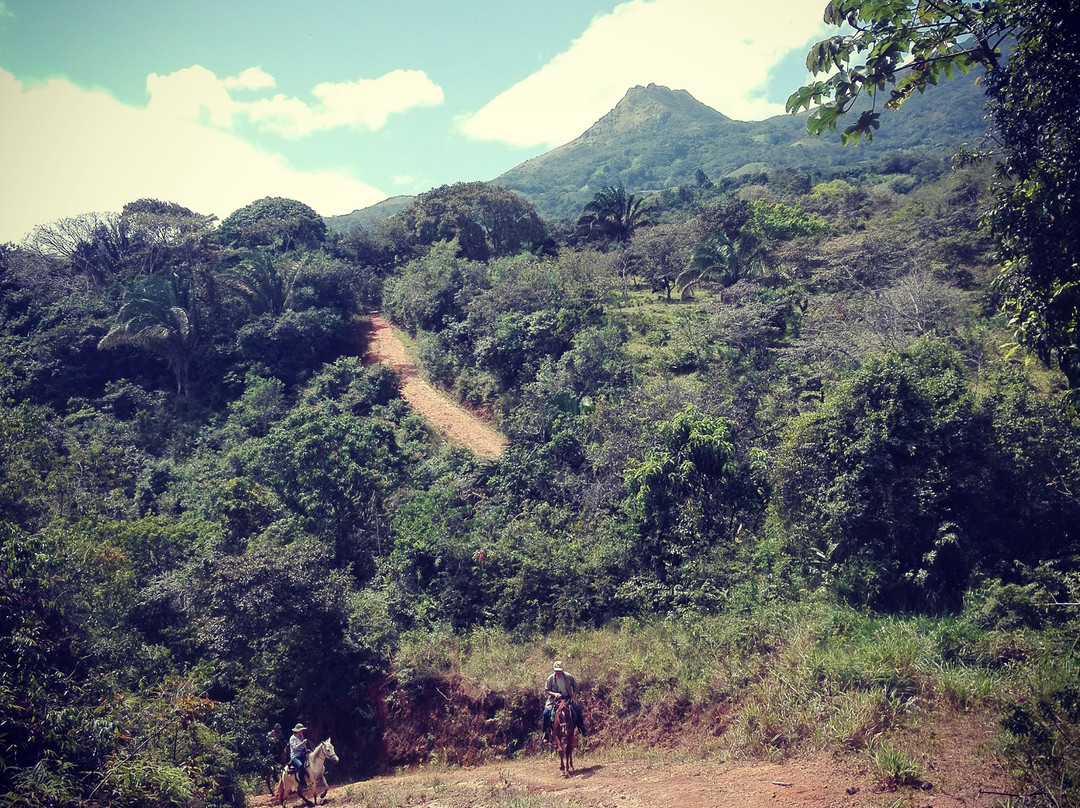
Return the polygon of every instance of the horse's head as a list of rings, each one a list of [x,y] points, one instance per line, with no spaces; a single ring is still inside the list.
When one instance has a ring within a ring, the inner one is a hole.
[[[569,698],[560,696],[556,700],[554,706],[554,712],[556,716],[561,716],[564,720],[568,720],[571,715],[571,702]]]
[[[339,763],[339,759],[333,746],[330,738],[329,737],[319,745],[324,750],[324,756],[331,761],[335,763]]]

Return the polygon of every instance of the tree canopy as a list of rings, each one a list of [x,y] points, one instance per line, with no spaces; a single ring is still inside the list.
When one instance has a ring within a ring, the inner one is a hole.
[[[219,232],[220,238],[229,245],[249,248],[269,246],[275,246],[284,252],[301,246],[312,250],[322,245],[326,238],[327,230],[324,219],[309,206],[296,200],[280,197],[266,197],[240,208],[222,220]]]
[[[807,55],[808,71],[829,76],[804,86],[790,96],[786,106],[791,113],[812,108],[806,126],[815,135],[835,128],[863,94],[871,95],[871,106],[840,134],[845,143],[871,138],[880,125],[879,92],[890,90],[884,106],[898,108],[917,91],[922,93],[943,79],[979,66],[986,73],[987,108],[993,127],[986,145],[971,157],[997,158],[999,167],[995,203],[987,219],[1004,270],[998,283],[1018,341],[1064,373],[1075,396],[1080,387],[1080,235],[1076,226],[1080,185],[1080,123],[1075,112],[1080,102],[1080,77],[1075,67],[1080,59],[1080,4],[1075,0],[989,0],[973,3],[957,0],[945,2],[858,0],[832,0],[825,9],[824,20],[844,31],[816,44]]]
[[[418,196],[410,207],[398,214],[393,223],[405,244],[414,251],[421,251],[440,241],[456,241],[461,257],[471,260],[485,260],[516,254],[523,251],[538,251],[544,247],[547,237],[546,227],[533,205],[518,194],[503,187],[483,182],[469,182],[450,185],[434,189]]]
[[[586,204],[577,220],[577,231],[588,239],[608,243],[626,243],[638,228],[652,223],[651,204],[646,198],[627,193],[623,186],[608,186],[597,192],[593,198]]]
[[[890,155],[839,175],[757,168],[692,189],[658,188],[649,220],[624,242],[582,238],[568,222],[547,224],[516,196],[478,183],[437,189],[411,212],[366,235],[306,242],[255,202],[238,240],[189,208],[154,199],[45,226],[25,245],[0,246],[0,729],[4,737],[0,798],[11,805],[240,807],[262,769],[261,741],[268,726],[300,720],[344,749],[334,782],[423,762],[505,759],[536,747],[535,660],[567,642],[596,656],[590,699],[608,738],[632,723],[652,739],[688,717],[713,722],[731,751],[789,755],[823,742],[858,754],[956,697],[957,709],[1000,710],[1016,771],[1054,774],[1079,756],[1060,739],[1075,710],[1080,553],[1080,436],[1058,402],[1063,374],[998,350],[1011,336],[994,306],[993,239],[976,225],[994,168],[976,163],[945,174],[940,153]],[[402,399],[402,373],[367,359],[372,307],[396,326],[424,376],[450,399],[496,424],[510,444],[498,459],[469,455]],[[1080,787],[1057,779],[1056,804],[1073,804]],[[665,293],[680,275],[695,291],[674,300]],[[678,693],[661,711],[642,700]],[[776,668],[798,658],[798,676]]]

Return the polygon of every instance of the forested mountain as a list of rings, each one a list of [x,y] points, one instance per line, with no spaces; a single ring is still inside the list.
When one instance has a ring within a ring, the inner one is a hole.
[[[572,660],[588,690],[592,743],[676,737],[691,718],[717,755],[780,759],[814,747],[874,760],[884,781],[921,787],[900,745],[942,712],[961,710],[998,726],[1003,759],[1021,786],[1075,795],[1076,613],[1080,587],[1080,431],[1063,402],[1067,380],[1056,370],[1025,360],[1002,309],[993,242],[979,226],[995,177],[991,164],[951,169],[951,152],[928,141],[868,161],[801,137],[799,120],[734,123],[682,93],[640,87],[579,140],[510,172],[529,197],[492,183],[465,182],[432,190],[374,226],[337,234],[303,201],[258,199],[220,222],[164,200],[134,200],[121,211],[42,224],[25,244],[0,246],[0,794],[11,805],[237,805],[260,785],[267,728],[301,721],[339,750],[341,779],[417,762],[470,762],[537,751],[541,683],[555,655]],[[401,398],[393,371],[363,362],[367,313],[376,307],[402,331],[430,380],[508,435],[508,452],[487,462],[443,442]]]
[[[589,199],[603,187],[619,185],[638,191],[660,190],[695,184],[705,179],[716,181],[735,173],[788,168],[804,171],[818,178],[830,178],[851,167],[882,162],[928,151],[940,154],[943,149],[976,140],[984,131],[982,94],[972,76],[947,86],[941,92],[912,99],[903,116],[892,116],[873,143],[859,148],[844,148],[834,140],[808,137],[803,116],[780,116],[757,122],[735,121],[697,101],[689,93],[652,84],[631,88],[617,106],[577,139],[518,166],[497,177],[494,182],[523,193],[546,215],[557,219],[575,216]]]
[[[735,121],[694,99],[689,93],[652,84],[629,89],[620,103],[577,139],[508,170],[491,182],[517,191],[534,203],[542,214],[553,219],[573,219],[593,195],[606,186],[620,185],[638,192],[671,189],[742,173],[794,168],[821,179],[926,153],[941,155],[962,144],[975,142],[984,132],[983,94],[974,75],[943,86],[935,93],[913,98],[902,115],[888,115],[888,122],[874,142],[859,148],[843,148],[836,141],[811,137],[806,133],[805,116],[779,116],[758,122]],[[357,225],[369,229],[404,208],[411,198],[398,196],[351,214],[326,218],[329,227],[344,234]]]

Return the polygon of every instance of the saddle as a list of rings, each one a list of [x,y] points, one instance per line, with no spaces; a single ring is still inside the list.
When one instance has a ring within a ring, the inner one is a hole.
[[[305,757],[304,764],[301,770],[290,761],[284,765],[285,773],[295,776],[299,780],[302,776],[301,772],[303,771],[303,776],[306,781],[306,776],[307,762]]]

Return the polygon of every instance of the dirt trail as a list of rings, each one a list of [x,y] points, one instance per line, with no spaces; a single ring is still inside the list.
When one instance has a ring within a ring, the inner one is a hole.
[[[693,732],[688,728],[683,738],[690,743],[678,750],[628,748],[608,743],[590,748],[593,738],[575,754],[576,772],[567,779],[559,772],[557,756],[547,751],[522,759],[465,768],[430,767],[344,784],[337,783],[330,772],[329,808],[403,808],[422,805],[426,808],[491,808],[513,804],[587,806],[591,808],[776,808],[878,808],[903,805],[907,808],[996,808],[1004,795],[1015,789],[993,752],[995,728],[992,716],[983,712],[937,712],[927,716],[925,725],[895,734],[890,742],[903,748],[919,764],[918,782],[887,791],[866,750],[801,756],[775,763],[745,761],[727,762],[694,752]],[[248,808],[271,808],[272,798],[264,795],[249,797]],[[349,752],[338,745],[339,756]]]
[[[372,315],[372,327],[368,335],[369,345],[365,363],[381,362],[400,372],[402,379],[402,398],[449,440],[468,449],[479,457],[487,459],[497,459],[507,448],[507,439],[483,421],[434,388],[421,377],[416,366],[389,324],[380,316]]]
[[[546,755],[528,759],[461,769],[425,769],[332,787],[326,799],[332,808],[394,808],[421,805],[431,808],[482,808],[527,802],[529,798],[547,798],[538,805],[563,803],[594,808],[772,808],[875,808],[900,804],[912,808],[993,808],[1000,798],[981,790],[988,787],[980,768],[967,772],[964,784],[939,780],[931,787],[885,791],[866,764],[824,756],[780,763],[722,763],[714,761],[668,762],[595,753],[580,755],[575,773],[566,779],[559,771],[557,757]],[[249,808],[270,808],[270,797],[254,797],[248,801]]]
[[[800,768],[768,764],[736,766],[705,762],[683,763],[657,763],[637,758],[592,762],[586,754],[568,779],[559,773],[557,758],[531,760],[453,772],[407,774],[394,778],[400,788],[403,778],[412,778],[420,785],[441,781],[439,791],[446,796],[427,805],[476,806],[486,797],[495,802],[498,796],[541,795],[576,805],[629,808],[703,808],[717,806],[728,808],[760,808],[764,806],[819,806],[823,808],[861,808],[867,804],[871,784],[856,773],[838,771],[834,762],[805,762]],[[342,808],[362,805],[369,796],[377,793],[378,782],[368,795],[354,788],[355,797],[344,787],[335,801]]]

